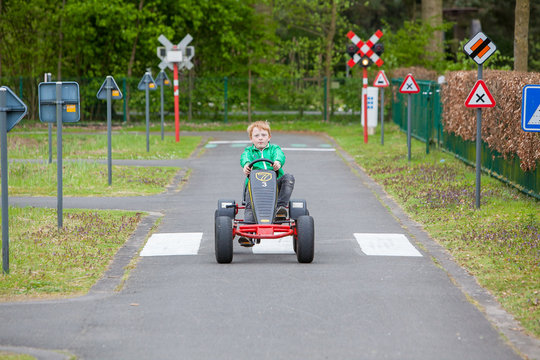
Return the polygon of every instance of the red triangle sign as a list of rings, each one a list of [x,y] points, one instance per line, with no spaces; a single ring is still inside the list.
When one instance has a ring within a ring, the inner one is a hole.
[[[401,85],[398,92],[408,94],[412,93],[416,93],[420,92],[420,89],[414,78],[412,74],[408,74]]]
[[[389,86],[389,82],[384,72],[384,70],[381,70],[377,75],[374,81],[373,86],[378,87],[387,87]]]
[[[493,107],[496,105],[495,101],[488,89],[484,81],[482,80],[478,80],[469,94],[465,102],[465,106],[470,108]]]

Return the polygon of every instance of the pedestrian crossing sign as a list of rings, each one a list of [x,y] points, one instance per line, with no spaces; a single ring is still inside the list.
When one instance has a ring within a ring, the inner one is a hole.
[[[540,85],[526,85],[522,91],[522,117],[521,121],[522,129],[528,132],[540,132]]]

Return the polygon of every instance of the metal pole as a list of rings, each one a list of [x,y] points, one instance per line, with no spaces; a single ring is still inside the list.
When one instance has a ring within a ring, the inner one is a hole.
[[[63,228],[63,186],[62,179],[63,175],[62,160],[62,97],[62,82],[56,82],[56,108],[57,130],[57,208],[58,228]]]
[[[228,77],[224,77],[224,122],[227,123],[228,121]]]
[[[407,138],[408,156],[408,161],[412,160],[411,159],[411,95],[409,92],[408,97],[407,116]]]
[[[8,170],[7,147],[7,114],[5,110],[7,103],[7,92],[5,88],[0,88],[0,137],[1,157],[0,161],[1,173],[1,193],[2,215],[2,256],[3,272],[7,274],[9,271],[9,222],[8,187]]]
[[[382,87],[380,88],[381,92],[381,102],[380,109],[381,115],[380,113],[381,129],[381,145],[384,145],[384,87]]]
[[[180,129],[179,120],[179,90],[178,67],[178,63],[174,62],[176,63],[173,63],[173,73],[174,100],[175,122],[175,141],[179,143],[179,133]]]
[[[145,82],[145,88],[146,106],[145,110],[146,118],[146,149],[148,153],[149,151],[149,116],[150,118],[149,109],[149,82]]]
[[[109,186],[112,185],[112,134],[111,136],[112,130],[112,76],[107,76],[106,92],[107,96],[107,126],[108,148],[108,182]]]
[[[127,98],[126,100],[127,95],[126,91],[127,83],[126,85],[127,81],[125,77],[123,79],[123,95],[124,93],[123,100],[123,123],[126,123],[127,119],[126,111],[127,109]]]
[[[367,69],[364,65],[363,70],[363,82],[362,95],[363,107],[363,111],[364,139],[364,143],[368,143],[368,138],[367,117],[367,90],[368,84]]]
[[[477,209],[481,208],[480,207],[481,187],[481,130],[482,112],[482,108],[477,108],[477,125],[476,148],[476,189],[475,193],[476,195],[475,204]],[[483,66],[481,63],[478,67],[478,80],[481,80],[483,77]]]
[[[327,77],[324,77],[324,84],[323,82],[324,90],[324,116],[323,121],[326,121],[327,119],[327,110],[328,112],[327,105]]]
[[[162,76],[161,85],[160,83],[161,91],[160,97],[161,105],[161,140],[164,140],[164,81]]]

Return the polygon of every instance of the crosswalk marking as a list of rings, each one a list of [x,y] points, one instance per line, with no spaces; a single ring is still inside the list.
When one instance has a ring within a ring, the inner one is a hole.
[[[361,249],[366,255],[379,256],[399,256],[422,257],[421,253],[410,243],[406,236],[402,234],[380,233],[353,233]]]
[[[315,147],[307,147],[307,144],[291,144],[290,147],[282,147],[282,151],[297,151],[320,152],[334,152],[337,150],[329,144],[323,143]],[[205,148],[214,148],[220,145],[228,145],[231,147],[246,147],[252,143],[248,140],[217,140],[215,141],[209,141],[205,146]]]
[[[198,253],[203,233],[201,232],[196,232],[194,233],[157,233],[152,235],[141,252],[139,256],[160,256],[183,255],[197,255]]]
[[[292,236],[287,236],[282,238],[276,239],[266,239],[262,240],[260,244],[255,245],[252,249],[253,254],[295,254],[293,247],[293,241]]]

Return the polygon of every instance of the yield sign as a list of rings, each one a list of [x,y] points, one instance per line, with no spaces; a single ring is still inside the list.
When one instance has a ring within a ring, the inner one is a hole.
[[[377,75],[374,81],[373,86],[378,87],[387,87],[389,86],[389,82],[385,74],[384,70],[381,70]]]
[[[474,108],[489,107],[494,107],[496,103],[483,80],[478,80],[475,84],[473,88],[467,98],[465,102],[466,107]]]
[[[408,94],[413,93],[419,93],[420,89],[414,78],[412,74],[408,74],[401,85],[399,89],[399,92]]]

